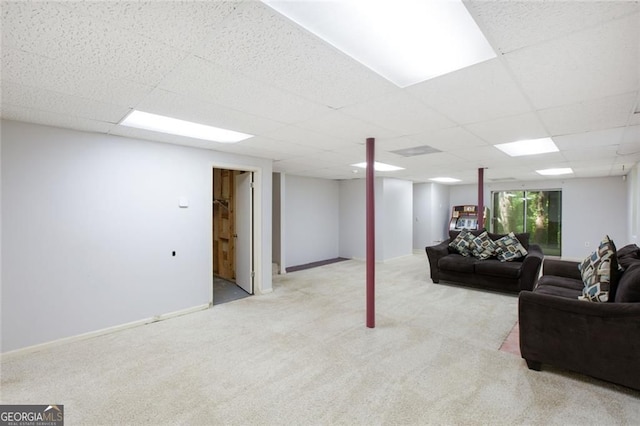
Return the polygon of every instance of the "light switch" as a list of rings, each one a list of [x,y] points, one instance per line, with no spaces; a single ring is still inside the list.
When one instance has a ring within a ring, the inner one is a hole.
[[[185,197],[181,197],[179,200],[179,207],[182,208],[187,208],[188,206],[188,199]]]

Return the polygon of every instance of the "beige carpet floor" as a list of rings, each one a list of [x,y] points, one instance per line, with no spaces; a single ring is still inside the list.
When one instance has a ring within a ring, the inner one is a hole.
[[[640,392],[545,366],[542,372],[529,371],[519,356],[498,350],[517,320],[517,296],[433,283],[428,278],[428,266],[424,253],[377,265],[377,328],[365,328],[365,264],[352,260],[275,277],[273,293],[215,306],[211,309],[107,335],[48,348],[39,352],[2,358],[1,403],[64,404],[66,425],[162,425],[181,424],[204,425],[313,425],[444,424],[631,425],[640,423]]]

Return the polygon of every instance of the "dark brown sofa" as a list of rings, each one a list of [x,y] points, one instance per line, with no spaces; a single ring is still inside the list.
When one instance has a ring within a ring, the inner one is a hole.
[[[450,231],[448,239],[437,245],[425,248],[429,262],[431,279],[435,283],[442,281],[452,282],[474,287],[509,292],[517,293],[523,290],[532,290],[538,278],[543,257],[542,249],[537,245],[529,243],[529,235],[525,233],[515,235],[528,252],[526,257],[507,262],[502,262],[494,258],[482,260],[472,257],[466,257],[459,254],[449,247],[449,243],[458,235],[459,231]],[[489,233],[489,237],[495,241],[506,235]],[[484,230],[472,231],[476,236],[481,234]]]
[[[617,262],[623,270],[617,277],[617,284],[612,283],[609,302],[601,303],[577,300],[582,293],[583,285],[577,262],[573,262],[548,259],[544,261],[542,276],[533,292],[522,292],[519,296],[520,352],[530,369],[540,370],[542,364],[547,364],[640,390],[640,248],[635,245],[629,245],[617,251]]]

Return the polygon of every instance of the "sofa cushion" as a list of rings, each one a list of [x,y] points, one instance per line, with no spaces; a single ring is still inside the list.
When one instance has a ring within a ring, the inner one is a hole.
[[[514,233],[515,236],[522,245],[528,252],[529,249],[529,233]],[[504,234],[488,233],[489,237],[494,241],[496,241],[508,235],[509,234]]]
[[[474,264],[478,261],[472,257],[465,257],[461,255],[457,254],[450,254],[439,259],[438,264],[438,268],[441,270],[463,273],[474,273]]]
[[[469,231],[464,229],[449,243],[449,247],[455,252],[460,254],[464,256],[471,256],[473,248],[473,243],[474,235]]]
[[[569,288],[550,284],[540,283],[540,281],[534,291],[534,292],[538,294],[543,294],[571,299],[575,299],[582,295],[582,289]],[[559,278],[558,276],[553,278]]]
[[[640,248],[635,244],[630,244],[623,247],[617,251],[617,260],[619,265],[624,269],[628,268],[630,265],[640,261]]]
[[[510,261],[526,256],[528,252],[516,237],[514,233],[510,232],[509,234],[495,241],[497,257],[500,261]]]
[[[489,259],[487,260],[477,261],[475,267],[475,272],[480,275],[483,275],[516,279],[520,277],[522,267],[522,263],[516,262],[502,262],[495,259]]]
[[[473,239],[473,247],[471,251],[473,256],[481,260],[488,259],[496,254],[496,245],[493,240],[489,236],[486,231]]]
[[[608,302],[611,289],[615,284],[614,278],[618,268],[616,257],[616,249],[612,240],[606,235],[600,243],[598,248],[580,264],[578,265],[584,285],[582,295],[578,298],[582,300],[596,302]]]
[[[584,283],[580,280],[562,276],[544,275],[538,279],[538,286],[558,287],[561,288],[570,289],[576,291],[581,295],[584,287]]]
[[[628,267],[622,274],[618,282],[615,297],[615,302],[622,303],[635,303],[640,302],[640,261]]]

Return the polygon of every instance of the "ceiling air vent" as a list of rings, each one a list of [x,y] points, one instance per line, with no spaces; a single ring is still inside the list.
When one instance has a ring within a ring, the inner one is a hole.
[[[406,157],[410,157],[441,152],[443,152],[439,150],[427,145],[420,146],[391,151],[389,152],[396,154]]]

